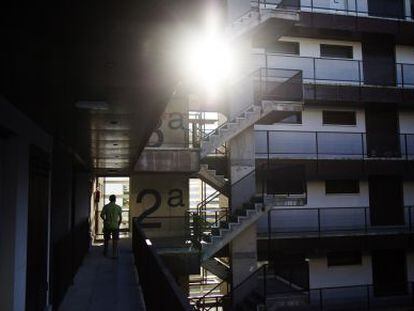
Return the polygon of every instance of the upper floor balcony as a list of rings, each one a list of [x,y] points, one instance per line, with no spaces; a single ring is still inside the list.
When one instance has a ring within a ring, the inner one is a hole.
[[[414,134],[372,134],[353,132],[314,131],[286,130],[255,130],[256,155],[256,159],[293,159],[316,160],[330,159],[345,160],[372,160],[379,159],[410,160],[414,160]]]
[[[305,12],[330,14],[350,16],[361,17],[368,17],[394,19],[412,21],[414,17],[414,5],[412,1],[408,0],[385,1],[381,0],[261,0],[257,1],[252,1],[252,7],[258,7],[263,10],[287,10]]]
[[[369,207],[304,207],[275,207],[264,217],[258,222],[258,233],[260,237],[283,238],[312,237],[329,236],[341,236],[375,234],[400,234],[413,233],[414,208],[410,206],[403,207],[397,218],[393,215],[387,218],[387,222],[382,219],[378,220],[378,215]]]
[[[403,63],[389,64],[380,64],[376,61],[377,65],[373,64],[368,61],[351,59],[331,58],[323,57],[323,58],[267,53],[256,53],[253,55],[255,67],[277,68],[282,69],[298,70],[302,71],[303,82],[310,84],[329,84],[359,86],[383,86],[403,88],[414,88],[414,64]]]

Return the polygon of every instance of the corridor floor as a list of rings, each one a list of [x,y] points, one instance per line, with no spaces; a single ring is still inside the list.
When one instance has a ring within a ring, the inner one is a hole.
[[[120,310],[127,311],[132,310],[136,311],[145,310],[141,288],[138,282],[134,266],[134,261],[132,252],[130,239],[121,239],[119,245],[119,258],[115,260],[108,257],[104,257],[102,253],[103,246],[92,246],[89,253],[84,260],[83,263],[75,277],[74,283],[69,289],[58,311],[92,311],[96,310],[103,311],[109,310],[114,311]],[[111,246],[108,252],[111,253]]]

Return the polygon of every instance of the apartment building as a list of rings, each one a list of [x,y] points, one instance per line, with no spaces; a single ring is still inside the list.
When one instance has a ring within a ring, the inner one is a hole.
[[[190,251],[199,256],[202,269],[218,277],[213,285],[190,296],[190,302],[197,310],[256,310],[259,306],[272,310],[332,310],[361,310],[387,307],[406,309],[413,305],[414,259],[413,241],[414,193],[413,165],[414,155],[414,42],[414,22],[413,2],[408,0],[394,1],[346,0],[230,1],[226,5],[227,28],[239,53],[244,53],[238,76],[229,88],[224,105],[195,107],[188,101],[190,111],[215,111],[227,117],[214,130],[199,136],[201,170],[187,170],[190,177],[202,179],[218,192],[200,202],[188,218]],[[209,200],[217,198],[219,194],[228,198],[228,204],[223,204],[219,217],[207,217]],[[191,285],[181,283],[182,289],[191,291]]]

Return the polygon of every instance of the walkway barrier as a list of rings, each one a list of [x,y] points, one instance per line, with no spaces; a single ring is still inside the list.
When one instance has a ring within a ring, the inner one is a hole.
[[[133,218],[133,225],[132,246],[135,259],[135,264],[138,272],[146,306],[148,311],[165,311],[169,310],[182,311],[190,311],[191,309],[186,297],[182,291],[178,286],[170,272],[152,246],[150,241],[145,235],[137,219]]]

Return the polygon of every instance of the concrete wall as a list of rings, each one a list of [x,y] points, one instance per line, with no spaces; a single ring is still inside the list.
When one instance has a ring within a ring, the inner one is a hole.
[[[151,136],[146,147],[167,148],[176,148],[180,147],[183,148],[188,145],[188,98],[182,97],[172,97],[160,119],[156,129]]]
[[[189,190],[188,175],[178,174],[135,174],[130,177],[130,218],[146,215],[144,222],[154,221],[161,224],[160,228],[146,229],[145,231],[149,236],[154,237],[182,236],[185,230],[184,223],[185,212],[189,209]]]
[[[2,155],[0,161],[0,215],[0,270],[0,310],[25,310],[26,284],[28,209],[29,163],[29,145],[33,144],[45,151],[50,151],[52,143],[51,138],[5,99],[0,96],[0,128],[5,130],[6,134],[0,138],[0,149]]]

